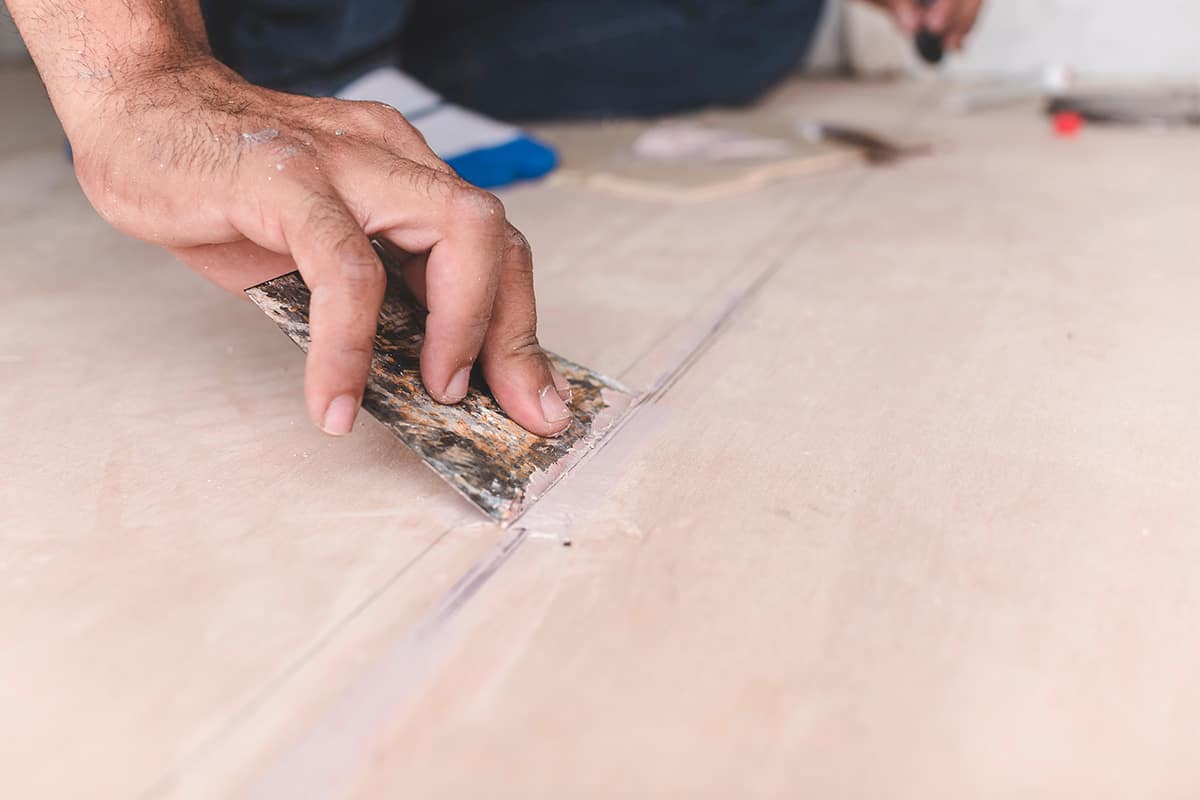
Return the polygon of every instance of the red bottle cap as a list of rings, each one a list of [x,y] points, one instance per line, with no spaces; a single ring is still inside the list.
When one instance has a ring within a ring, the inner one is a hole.
[[[1058,136],[1066,138],[1074,137],[1081,130],[1084,121],[1082,116],[1079,113],[1071,111],[1063,111],[1055,114],[1053,118],[1055,131]]]

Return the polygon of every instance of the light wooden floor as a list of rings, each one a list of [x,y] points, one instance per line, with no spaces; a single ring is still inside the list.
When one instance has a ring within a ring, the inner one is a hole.
[[[855,169],[775,184],[752,195],[674,209],[551,184],[508,193],[504,201],[536,247],[543,342],[562,354],[640,384],[702,339],[707,323],[765,274],[665,395],[513,532],[492,528],[371,420],[347,441],[326,440],[304,421],[300,353],[253,308],[206,285],[162,253],[107,230],[76,190],[49,112],[28,72],[0,72],[0,253],[0,478],[0,795],[13,798],[244,797],[757,798],[1189,797],[1200,789],[1200,296],[1197,140],[1189,133],[1088,130],[1077,142],[1056,141],[1031,107],[964,118],[943,117],[930,87],[792,86],[775,99],[823,117],[933,136],[938,154],[888,170]]]

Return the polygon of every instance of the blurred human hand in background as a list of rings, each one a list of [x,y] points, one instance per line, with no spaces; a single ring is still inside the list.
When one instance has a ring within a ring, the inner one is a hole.
[[[946,50],[960,50],[965,39],[975,25],[983,4],[983,0],[933,0],[927,3],[920,0],[864,0],[890,12],[901,29],[910,35],[914,35],[922,28],[942,36]]]

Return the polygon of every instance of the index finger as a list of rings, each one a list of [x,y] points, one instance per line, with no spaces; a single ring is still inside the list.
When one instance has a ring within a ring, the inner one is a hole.
[[[285,241],[310,291],[310,345],[306,363],[305,398],[312,422],[330,435],[350,434],[360,405],[372,357],[379,313],[387,284],[382,265],[363,230],[338,196],[314,192],[283,215]]]
[[[949,24],[947,39],[947,47],[956,50],[961,49],[964,40],[974,27],[982,8],[982,0],[961,0]]]

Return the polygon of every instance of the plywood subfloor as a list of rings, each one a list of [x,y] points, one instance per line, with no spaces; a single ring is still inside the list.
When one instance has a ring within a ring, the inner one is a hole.
[[[746,196],[675,209],[560,185],[518,189],[504,200],[535,246],[544,343],[570,358],[640,384],[703,344],[654,405],[519,532],[492,528],[369,419],[346,441],[325,440],[303,421],[300,354],[252,307],[208,287],[165,255],[107,230],[80,197],[30,75],[0,72],[4,98],[21,97],[0,128],[0,249],[7,255],[0,304],[0,743],[0,787],[12,797],[788,797],[1183,797],[1200,787],[1198,670],[1200,374],[1194,136],[1182,133],[1089,130],[1076,142],[1055,141],[1031,109],[943,119],[931,86],[795,85],[774,98],[823,118],[900,128],[938,141],[937,155],[880,171],[858,169],[782,182]]]

